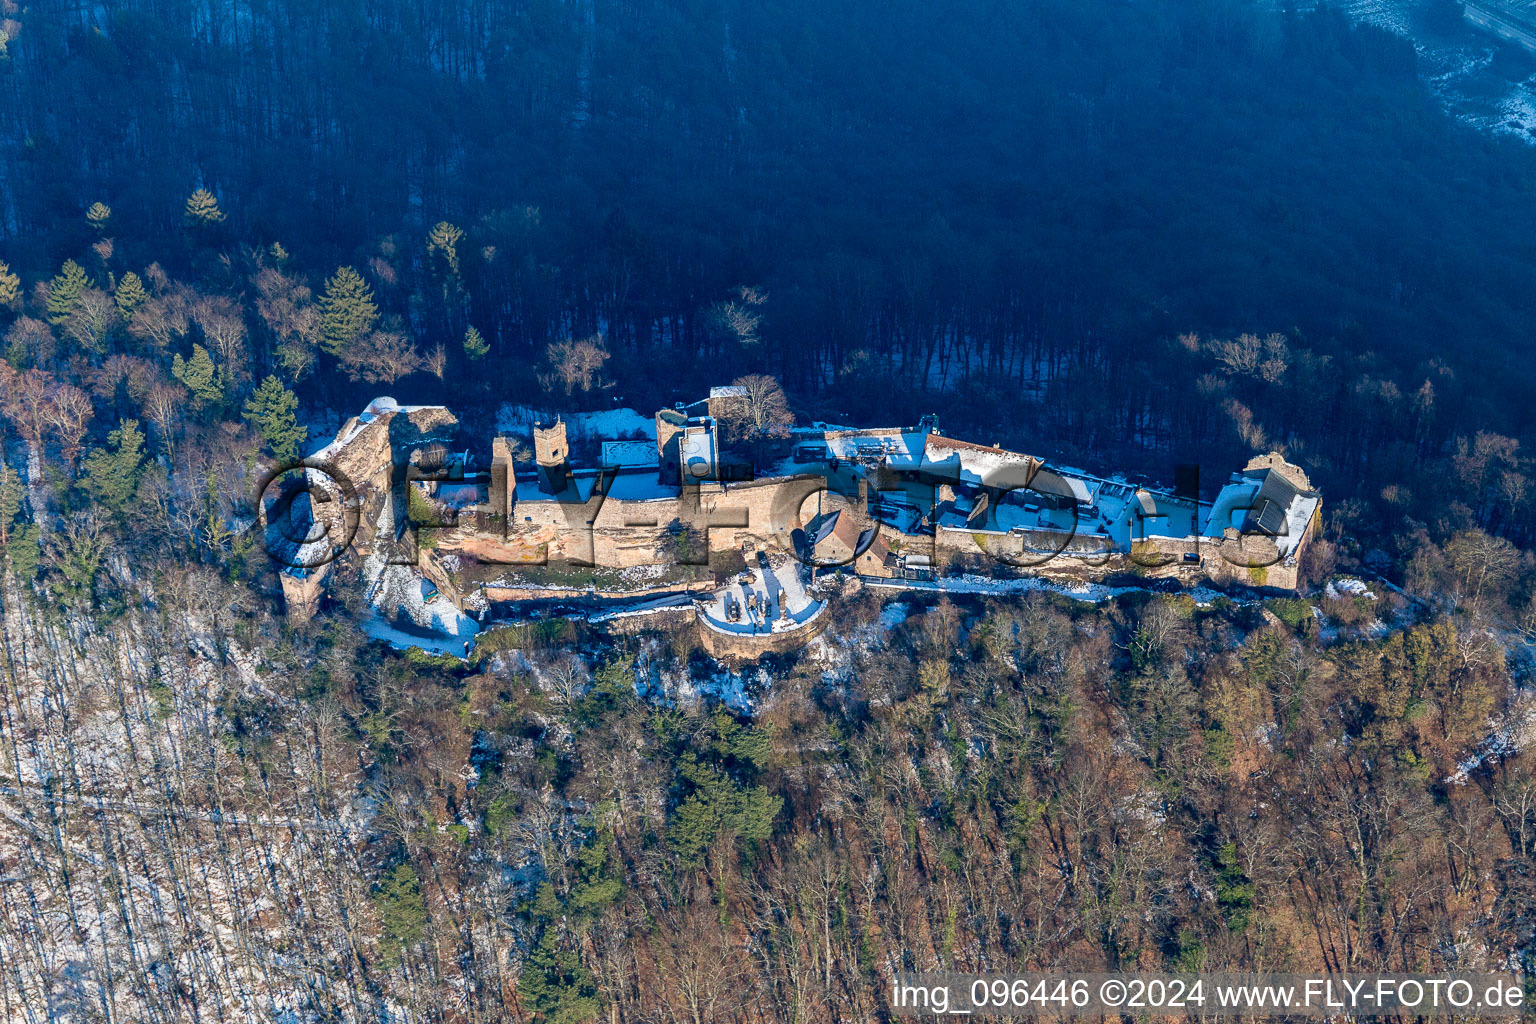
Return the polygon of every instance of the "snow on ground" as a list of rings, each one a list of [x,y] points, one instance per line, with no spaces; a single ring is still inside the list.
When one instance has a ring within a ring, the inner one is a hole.
[[[691,596],[685,592],[659,595],[629,604],[621,608],[592,613],[587,617],[587,621],[597,623],[620,619],[647,615],[679,608],[687,608],[691,603]]]
[[[845,630],[838,629],[825,632],[814,638],[806,645],[805,652],[808,659],[820,666],[822,683],[833,687],[846,685],[854,679],[857,654],[878,651],[885,646],[891,632],[905,622],[910,610],[908,603],[898,600],[885,603],[876,621]]]
[[[772,678],[763,668],[738,671],[722,670],[705,679],[692,681],[697,693],[710,695],[741,712],[752,713],[753,701],[748,691],[749,684],[755,683],[757,689],[765,692],[772,683]]]
[[[630,408],[616,408],[593,412],[559,413],[560,418],[566,423],[568,434],[573,436],[613,440],[628,435],[638,435],[655,440],[655,417],[641,414]],[[499,408],[496,420],[497,432],[505,434],[531,434],[532,424],[552,422],[557,413],[536,410],[526,406],[507,403]]]
[[[1513,43],[1505,43],[1467,23],[1450,22],[1436,26],[1425,24],[1428,6],[1415,0],[1346,0],[1337,6],[1357,21],[1372,24],[1410,39],[1414,47],[1421,77],[1449,115],[1480,131],[1513,136],[1529,144],[1536,144],[1536,74],[1531,74],[1532,60]],[[1279,7],[1283,0],[1269,0],[1273,6]]]
[[[462,659],[466,657],[472,648],[476,628],[470,628],[465,634],[432,633],[423,635],[392,625],[384,619],[376,609],[370,609],[362,624],[363,631],[372,639],[382,641],[399,650],[406,650],[414,647],[430,655],[450,655]],[[462,622],[474,627],[473,620],[464,618]]]
[[[1501,760],[1521,752],[1536,744],[1536,693],[1525,691],[1518,694],[1508,712],[1491,722],[1492,732],[1473,753],[1459,762],[1457,770],[1444,780],[1448,784],[1465,785],[1471,773],[1486,764],[1496,764]]]
[[[327,458],[348,445],[366,426],[382,416],[397,413],[407,414],[423,410],[444,407],[424,405],[401,405],[393,398],[386,395],[374,398],[358,416],[354,425],[344,436],[338,436],[312,453],[311,458],[322,459]]]
[[[366,600],[370,609],[362,624],[366,634],[399,649],[418,648],[429,654],[449,654],[462,658],[468,656],[480,627],[410,565],[388,564],[384,551],[376,551],[364,561],[362,574],[366,584]],[[391,502],[385,502],[378,523],[378,537],[393,536]]]
[[[1077,601],[1095,604],[1130,593],[1155,592],[1152,588],[1136,586],[1116,587],[1094,582],[1069,580],[1060,581],[1042,577],[1003,579],[968,574],[963,576],[927,581],[865,578],[868,586],[900,589],[927,590],[950,593],[985,594],[1013,594],[1037,591],[1053,592]],[[1227,595],[1209,587],[1192,587],[1177,592],[1192,598],[1200,606],[1204,607]]]
[[[1374,601],[1376,596],[1365,582],[1357,578],[1347,577],[1328,582],[1324,592],[1328,598],[1335,599],[1345,595],[1367,598]]]
[[[696,677],[688,669],[664,668],[664,659],[660,656],[661,642],[653,637],[641,640],[636,664],[635,689],[637,696],[643,700],[657,704],[678,706],[695,704],[706,696],[714,698],[743,713],[752,714],[755,704],[755,696],[768,693],[774,681],[770,671],[760,666],[748,666],[735,670],[720,668],[705,676]]]
[[[817,600],[807,593],[801,574],[802,565],[786,554],[758,555],[758,564],[751,566],[735,580],[699,603],[701,618],[708,626],[721,632],[751,635],[767,632],[781,633],[797,629],[816,617],[825,606],[825,602]],[[740,611],[734,622],[727,614],[727,599]],[[747,606],[751,596],[756,596],[758,607],[755,611]]]
[[[1403,0],[1346,0],[1340,7],[1356,19],[1411,37],[1411,27],[1405,5]]]

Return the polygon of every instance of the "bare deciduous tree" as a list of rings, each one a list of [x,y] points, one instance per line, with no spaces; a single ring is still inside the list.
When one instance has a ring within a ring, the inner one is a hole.
[[[188,400],[188,394],[185,388],[177,384],[157,383],[145,395],[142,406],[145,416],[157,427],[168,454],[172,450],[175,433]]]
[[[249,357],[246,346],[246,327],[239,304],[228,296],[202,297],[192,305],[191,316],[201,331],[209,349],[215,353],[221,366],[238,380],[249,378]]]
[[[47,323],[36,318],[23,316],[17,319],[8,329],[5,335],[6,349],[4,354],[9,361],[16,366],[42,367],[51,362],[57,354],[57,342]]]
[[[424,364],[413,343],[401,331],[373,331],[344,349],[337,359],[350,380],[372,384],[379,383],[390,384],[423,368]]]
[[[66,464],[72,466],[82,448],[82,441],[94,412],[89,396],[81,389],[69,384],[58,384],[50,393],[46,413],[48,424],[58,438]]]
[[[128,326],[129,334],[147,343],[154,351],[166,352],[187,335],[191,324],[184,298],[176,294],[164,294],[153,297],[135,312]]]
[[[41,448],[43,431],[48,427],[50,394],[54,384],[52,375],[45,371],[34,369],[18,372],[5,363],[0,363],[0,409],[35,453]]]
[[[88,288],[81,292],[73,311],[62,325],[63,332],[81,348],[89,352],[98,353],[104,351],[107,338],[120,323],[119,311],[113,298],[101,289]]]
[[[553,390],[558,386],[567,397],[577,392],[591,392],[608,386],[602,375],[602,367],[610,357],[600,334],[580,339],[567,339],[550,344],[546,351],[547,371],[539,377],[545,389]]]
[[[425,358],[425,365],[428,370],[441,380],[444,375],[447,359],[445,347],[439,342]]]
[[[264,267],[252,278],[259,294],[256,300],[257,312],[275,341],[275,357],[295,382],[303,377],[313,368],[316,348],[322,335],[320,314],[310,289],[296,278],[290,277],[271,267]]]
[[[734,379],[731,384],[744,390],[743,400],[728,404],[725,427],[733,439],[752,442],[767,438],[783,438],[789,436],[794,417],[782,387],[775,377],[765,374],[749,374]]]

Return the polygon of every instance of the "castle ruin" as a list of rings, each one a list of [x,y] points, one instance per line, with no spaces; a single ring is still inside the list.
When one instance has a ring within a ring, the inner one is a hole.
[[[740,389],[715,389],[706,401],[655,413],[653,437],[601,441],[598,459],[573,455],[571,425],[564,417],[532,425],[531,465],[519,461],[529,450],[514,436],[493,438],[488,465],[445,448],[456,420],[442,407],[403,407],[381,398],[309,461],[335,467],[355,493],[349,500],[317,501],[312,510],[366,560],[388,545],[391,565],[413,559],[435,596],[480,617],[518,593],[519,569],[560,566],[597,570],[662,570],[679,565],[699,567],[686,589],[701,590],[738,571],[739,598],[696,602],[701,621],[727,635],[768,638],[806,627],[814,601],[804,587],[829,573],[920,585],[953,571],[1010,578],[1029,574],[1090,581],[1129,571],[1148,578],[1295,590],[1301,554],[1317,529],[1322,501],[1303,471],[1276,453],[1258,456],[1228,478],[1209,502],[1197,495],[1051,465],[1035,456],[949,437],[930,416],[915,426],[873,429],[798,427],[779,449],[754,463],[726,455],[717,414],[740,415],[731,405],[751,401]],[[287,569],[284,587],[295,615],[313,614],[328,565]],[[755,616],[739,617],[750,600]]]

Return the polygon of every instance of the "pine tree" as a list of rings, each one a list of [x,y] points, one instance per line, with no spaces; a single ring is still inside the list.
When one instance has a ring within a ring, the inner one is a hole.
[[[4,547],[5,558],[10,568],[22,582],[31,581],[36,575],[40,560],[41,532],[36,524],[21,524],[16,526],[14,533]]]
[[[441,221],[432,228],[427,238],[427,246],[429,259],[436,257],[442,260],[450,276],[460,277],[461,267],[457,246],[464,236],[462,229],[446,221]]]
[[[467,330],[463,342],[463,349],[470,360],[478,360],[484,357],[489,351],[489,346],[479,331],[471,325]]]
[[[133,316],[148,300],[149,296],[139,275],[128,270],[119,281],[115,293],[115,300],[120,314],[125,322],[131,320]]]
[[[289,461],[296,457],[299,445],[307,438],[307,428],[296,423],[297,397],[285,388],[276,376],[268,376],[245,403],[243,418],[255,424],[258,431],[266,442],[274,458],[281,463]]]
[[[373,294],[357,271],[350,267],[341,267],[326,284],[326,290],[319,300],[322,322],[323,346],[331,355],[338,355],[358,338],[372,331],[378,319],[379,311],[373,300]]]
[[[0,261],[0,307],[14,307],[19,300],[21,293],[19,276],[11,272],[9,265],[5,261]]]
[[[0,462],[0,544],[9,543],[11,529],[20,511],[24,490],[19,476],[13,468]]]
[[[554,928],[546,928],[540,940],[530,953],[518,978],[518,992],[540,1019],[551,1024],[581,1024],[598,1018],[600,1006],[593,977],[575,952],[559,948]]]
[[[399,863],[381,878],[372,897],[384,932],[380,942],[390,963],[398,960],[400,952],[417,944],[425,935],[428,918],[418,874],[409,863]]]
[[[189,196],[185,203],[184,220],[188,227],[206,227],[220,224],[226,219],[225,215],[219,208],[216,197],[207,189],[200,188]]]
[[[91,226],[99,234],[104,236],[108,227],[112,214],[111,208],[100,202],[94,202],[86,213],[86,217]]]
[[[144,436],[136,420],[125,420],[120,427],[110,432],[108,439],[111,450],[104,448],[95,449],[85,458],[82,485],[91,496],[119,515],[126,513],[137,492],[145,461]]]
[[[74,310],[81,294],[89,285],[89,280],[83,268],[72,259],[65,261],[58,275],[50,281],[47,308],[48,319],[51,324],[58,325],[66,321]]]
[[[173,361],[172,374],[191,391],[197,405],[216,405],[224,400],[224,385],[223,376],[204,347],[194,343],[192,357],[185,360],[178,354]]]
[[[291,258],[290,254],[280,242],[274,242],[269,248],[269,254],[273,261],[280,269],[288,264]]]

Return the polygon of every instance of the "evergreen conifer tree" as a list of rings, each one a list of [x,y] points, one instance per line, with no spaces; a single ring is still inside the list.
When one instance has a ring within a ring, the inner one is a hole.
[[[440,259],[448,274],[457,278],[462,270],[457,247],[464,235],[463,230],[445,220],[435,225],[428,234],[427,243],[429,259]]]
[[[10,539],[4,546],[5,561],[22,582],[31,581],[36,575],[40,560],[41,532],[37,525],[28,523],[17,525]]]
[[[118,283],[114,296],[119,313],[125,322],[130,320],[133,316],[148,300],[149,296],[138,274],[131,271],[127,271]]]
[[[184,220],[188,227],[208,227],[222,223],[226,218],[224,213],[220,210],[215,196],[205,188],[199,188],[187,198],[184,210]]]
[[[47,318],[51,324],[58,325],[66,321],[74,310],[81,294],[89,285],[89,281],[83,268],[72,259],[65,261],[58,275],[50,281],[47,305]]]
[[[20,511],[24,490],[19,476],[13,468],[0,462],[0,544],[5,544],[9,542],[12,528]]]
[[[449,274],[456,277],[460,275],[461,265],[457,246],[464,236],[463,230],[447,221],[440,221],[428,233],[427,244],[429,259],[438,259]]]
[[[145,461],[144,436],[136,420],[125,420],[120,427],[111,431],[107,438],[111,449],[99,448],[89,453],[85,460],[82,484],[90,495],[118,515],[126,513],[137,492]]]
[[[582,1024],[597,1018],[600,1006],[593,977],[574,952],[559,947],[554,928],[547,927],[538,943],[530,953],[518,978],[518,992],[541,1019],[549,1024]]]
[[[307,428],[296,423],[297,397],[285,388],[276,376],[268,376],[245,403],[242,417],[254,424],[278,462],[286,462],[296,457],[299,445],[307,438]]]
[[[111,208],[100,202],[96,202],[91,205],[86,214],[87,222],[100,234],[104,236],[109,225],[112,214]]]
[[[381,878],[373,896],[373,901],[383,927],[382,945],[390,962],[397,961],[400,953],[421,941],[425,934],[428,917],[421,891],[419,875],[409,863],[401,863],[396,865]]]
[[[184,360],[178,353],[173,360],[172,374],[192,392],[196,405],[216,405],[224,400],[224,383],[223,376],[204,347],[194,343],[192,357]]]
[[[19,276],[13,273],[6,262],[0,260],[0,307],[12,307],[18,302],[21,296],[20,281]]]
[[[342,267],[326,282],[326,288],[319,301],[322,326],[322,345],[331,355],[338,355],[354,341],[373,330],[379,314],[372,292],[357,271],[350,267]]]
[[[489,346],[479,331],[471,325],[467,330],[463,342],[463,349],[470,360],[478,360],[484,357],[489,351]]]

